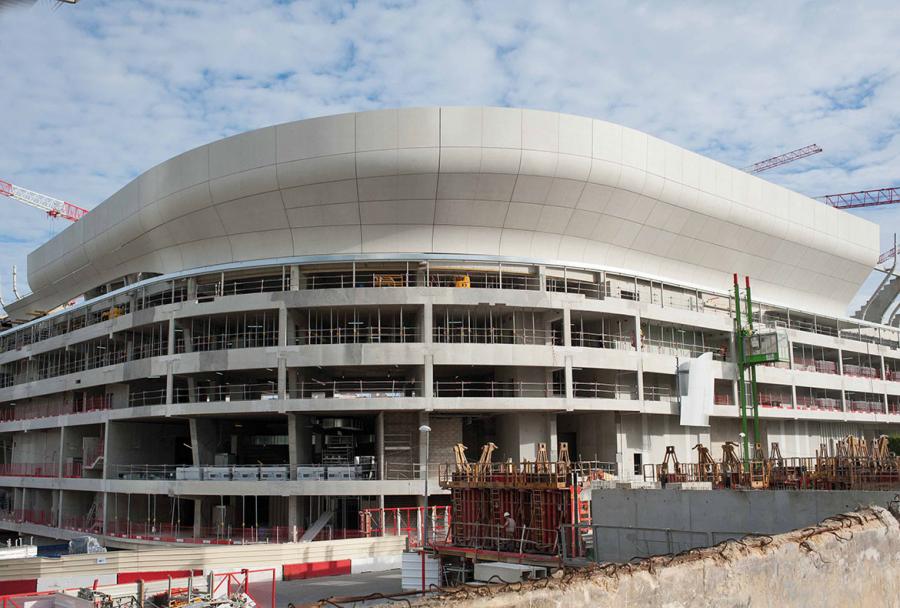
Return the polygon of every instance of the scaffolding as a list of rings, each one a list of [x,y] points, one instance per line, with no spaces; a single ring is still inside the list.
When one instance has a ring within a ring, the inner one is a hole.
[[[759,447],[748,464],[737,456],[737,444],[732,442],[723,443],[721,460],[714,460],[707,449],[701,443],[693,448],[698,451],[698,462],[679,462],[673,446],[668,446],[663,463],[644,465],[644,480],[663,483],[681,483],[708,482],[713,489],[737,488],[811,490],[900,490],[900,457],[889,451],[887,435],[869,440],[851,435],[835,442],[834,450],[823,444],[813,457],[783,457],[778,443],[773,442],[767,457]]]
[[[560,531],[563,526],[584,522],[589,516],[582,497],[582,490],[590,485],[593,480],[610,477],[616,465],[596,462],[570,462],[568,455],[568,445],[562,442],[557,461],[550,462],[546,444],[539,444],[535,461],[507,462],[491,462],[491,456],[496,446],[490,442],[483,447],[481,458],[476,462],[466,461],[463,444],[456,445],[456,462],[439,466],[439,482],[441,487],[450,490],[452,518],[448,540],[434,542],[434,548],[438,553],[457,554],[460,549],[515,554],[521,556],[557,556],[560,551]]]

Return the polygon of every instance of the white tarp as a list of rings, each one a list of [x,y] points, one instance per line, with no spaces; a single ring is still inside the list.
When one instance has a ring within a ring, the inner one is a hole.
[[[713,413],[714,401],[714,374],[712,353],[706,353],[680,366],[680,370],[687,366],[687,387],[686,394],[682,386],[680,421],[681,426],[709,427],[709,416]]]

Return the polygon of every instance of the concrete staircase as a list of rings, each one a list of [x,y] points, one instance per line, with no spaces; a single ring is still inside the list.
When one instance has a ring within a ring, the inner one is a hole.
[[[891,275],[888,281],[883,281],[863,305],[852,315],[855,318],[877,323],[881,323],[883,319],[900,293],[900,277]]]

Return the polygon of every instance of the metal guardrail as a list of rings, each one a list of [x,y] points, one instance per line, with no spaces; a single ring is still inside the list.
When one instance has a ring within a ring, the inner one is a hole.
[[[571,342],[573,347],[603,348],[605,349],[626,350],[635,351],[635,337],[626,335],[605,333],[597,333],[573,330],[571,333]]]
[[[565,397],[565,390],[562,383],[546,382],[490,381],[471,381],[460,380],[456,381],[434,381],[434,398],[462,398],[467,397],[476,398],[480,397],[493,398],[542,398]]]
[[[696,358],[706,353],[711,353],[714,359],[720,361],[726,361],[727,347],[717,347],[683,343],[674,341],[654,339],[652,338],[642,338],[641,343],[642,347],[642,351],[647,352],[667,355],[680,356],[690,358]]]
[[[359,343],[396,343],[421,342],[416,327],[336,327],[325,329],[298,329],[293,342],[298,345],[354,344]]]
[[[135,480],[215,481],[282,481],[297,480],[301,481],[352,480],[375,480],[379,478],[379,468],[374,457],[359,457],[366,459],[362,462],[349,464],[327,464],[314,463],[297,465],[292,478],[290,464],[246,465],[154,465],[148,464],[110,465],[109,474],[114,479]],[[382,480],[423,480],[423,466],[419,463],[407,463],[385,462]],[[438,480],[440,463],[428,463],[427,468],[429,479]],[[52,476],[56,476],[54,467]]]
[[[210,335],[202,334],[192,336],[190,343],[193,352],[204,352],[222,350],[249,348],[272,347],[277,346],[279,334],[278,330],[264,330],[262,331],[250,331],[230,332]],[[176,353],[186,353],[186,340],[180,337],[176,339],[175,349]]]
[[[638,399],[638,389],[636,385],[606,383],[598,382],[573,382],[573,394],[574,398],[628,399],[634,400]]]
[[[414,380],[387,380],[335,380],[327,381],[305,380],[300,382],[297,386],[287,391],[290,398],[309,399],[343,399],[422,397],[421,382]]]
[[[562,337],[558,331],[549,330],[521,328],[517,329],[503,328],[452,327],[435,327],[433,331],[433,340],[438,343],[504,344],[529,345],[562,345]]]

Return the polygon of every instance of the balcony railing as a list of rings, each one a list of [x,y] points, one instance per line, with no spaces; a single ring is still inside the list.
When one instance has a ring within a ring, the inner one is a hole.
[[[649,401],[657,401],[673,403],[679,403],[679,397],[674,389],[669,387],[655,386],[648,386],[644,385],[644,400]]]
[[[794,370],[831,374],[838,374],[838,369],[836,361],[798,357],[794,357]]]
[[[434,397],[439,398],[542,398],[565,397],[565,390],[562,383],[546,382],[490,381],[472,381],[457,380],[453,381],[434,381]]]
[[[573,395],[577,398],[610,399],[619,399],[634,400],[638,399],[638,390],[636,385],[595,382],[573,382]]]
[[[269,276],[253,278],[221,281],[209,283],[198,283],[196,290],[198,300],[210,299],[215,297],[255,293],[276,292],[285,291],[290,288],[290,281],[288,276]]]
[[[727,405],[729,406],[734,405],[734,399],[732,394],[728,393],[714,393],[714,404],[719,405]]]
[[[819,410],[826,411],[842,411],[841,399],[826,397],[814,397],[802,395],[797,395],[797,409]]]
[[[305,481],[353,481],[376,480],[378,469],[373,458],[365,458],[363,462],[342,464],[302,464],[297,466],[292,477],[290,464],[240,465],[204,465],[200,466],[180,465],[114,465],[111,469],[111,478],[124,480],[175,481],[269,481],[273,482],[294,480]],[[397,473],[397,478],[386,474],[386,479],[416,479],[420,477],[404,477]]]
[[[843,364],[842,367],[843,374],[846,376],[851,376],[867,378],[880,378],[880,371],[874,367],[851,364]]]
[[[434,341],[440,343],[508,344],[527,345],[562,345],[562,336],[555,330],[536,329],[486,328],[464,328],[451,326],[449,327],[435,327],[433,333]]]
[[[386,271],[377,273],[367,272],[335,272],[331,273],[327,272],[304,274],[301,279],[301,289],[313,290],[324,289],[410,287],[416,285],[417,278],[415,273],[399,271],[397,272]]]
[[[55,526],[57,522],[57,513],[52,510],[26,509],[12,509],[14,510],[0,511],[0,519],[20,523],[30,523],[38,525]]]
[[[362,343],[396,343],[419,342],[418,333],[415,327],[344,327],[324,329],[298,329],[294,344],[303,345],[349,344]]]
[[[16,463],[0,464],[0,476],[31,477],[59,477],[59,463]]]
[[[885,407],[883,402],[869,399],[849,399],[846,401],[848,411],[862,413],[885,413]]]
[[[725,361],[727,353],[727,346],[717,346],[689,344],[675,341],[664,340],[649,338],[643,338],[641,341],[643,351],[653,353],[690,358],[696,358],[706,353],[712,353],[714,359],[720,361]]]
[[[635,351],[635,337],[621,334],[597,333],[581,331],[572,331],[571,336],[572,347],[581,347],[598,348]]]
[[[249,348],[270,347],[277,346],[279,332],[275,330],[262,330],[264,331],[233,332],[210,335],[193,335],[191,341],[192,351],[199,352]],[[186,353],[184,337],[178,337],[176,341],[176,353]]]
[[[506,273],[495,273],[468,271],[431,271],[428,277],[428,286],[433,287],[487,289],[534,290],[540,290],[541,285],[539,277],[527,275]]]
[[[174,387],[173,392],[173,403],[180,404],[214,402],[245,401],[278,399],[277,384],[273,381],[266,383],[238,384],[230,384],[214,386],[199,386],[192,389],[185,387]],[[143,391],[136,391],[129,394],[129,406],[134,407],[160,405],[166,404],[166,389],[155,389]]]
[[[277,383],[273,381],[265,383],[232,384],[213,386],[199,386],[192,389],[185,387],[176,387],[173,391],[173,403],[193,403],[266,400],[278,399]]]
[[[335,380],[327,381],[303,380],[295,387],[288,391],[289,398],[310,399],[343,399],[422,397],[421,381],[399,379],[395,380],[387,379],[385,380]]]
[[[106,410],[112,408],[112,395],[101,395],[88,397],[71,403],[6,405],[0,408],[0,422],[4,422],[60,416]]]

